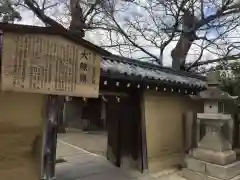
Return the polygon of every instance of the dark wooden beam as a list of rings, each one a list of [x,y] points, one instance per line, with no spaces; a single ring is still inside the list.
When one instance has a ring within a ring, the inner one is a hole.
[[[141,125],[141,138],[142,142],[141,140],[142,156],[142,164],[143,172],[148,169],[148,157],[147,148],[147,144],[146,123],[145,114],[144,97],[144,92],[141,92],[139,95],[140,101],[141,113],[141,117],[140,121]]]

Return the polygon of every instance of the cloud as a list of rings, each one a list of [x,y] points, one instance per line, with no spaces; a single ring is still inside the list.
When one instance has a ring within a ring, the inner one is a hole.
[[[162,24],[170,24],[175,22],[171,17],[164,17],[157,27],[150,17],[146,15],[146,10],[140,7],[133,4],[124,4],[119,3],[118,8],[124,7],[124,11],[123,11],[117,15],[117,19],[120,25],[122,25],[123,29],[127,31],[125,28],[126,21],[134,22],[136,17],[140,19],[140,20],[146,22],[141,24],[141,28],[157,30],[156,28],[162,27]],[[86,39],[91,42],[99,46],[103,45],[108,45],[110,41],[109,40],[107,32],[102,30],[93,30],[86,33]],[[21,14],[23,18],[19,23],[31,25],[44,26],[44,25],[33,13],[26,9],[22,9]],[[139,33],[135,31],[132,36],[137,35],[136,42],[144,47],[144,48],[157,57],[161,56],[160,55],[160,49],[154,46],[143,38]],[[173,39],[176,40],[172,42],[164,49],[163,56],[163,66],[171,66],[172,61],[171,54],[172,49],[174,48],[177,42],[177,39]],[[215,39],[221,32],[225,30],[224,27],[210,27],[217,24],[215,22],[209,25],[208,31],[197,32],[202,35],[207,32],[206,37],[211,40]],[[202,41],[195,41],[196,45],[192,45],[187,57],[187,62],[191,62],[198,58],[201,48],[200,47]],[[126,48],[122,51],[124,55],[138,59],[147,55],[145,53],[136,48],[132,54],[129,53],[129,49]],[[205,6],[204,11],[204,16],[207,17],[211,15],[216,13],[217,8],[214,4],[209,4]],[[160,39],[160,36],[155,36],[146,30],[145,35],[149,37],[154,37],[155,42],[160,44],[162,40],[168,38],[167,35],[162,33]],[[203,60],[218,58],[217,55],[206,50],[203,53],[202,61]],[[61,17],[62,20],[63,12],[66,13],[60,8],[55,12],[55,16]],[[163,17],[163,11],[158,9],[154,10],[156,17]],[[117,48],[107,49],[113,53],[118,53]],[[235,31],[227,35],[233,36],[237,34]],[[137,0],[141,3],[146,3],[146,0]],[[117,40],[118,37],[115,35],[113,39]],[[63,21],[69,21],[66,17]],[[229,42],[233,42],[234,40],[229,40]],[[54,15],[50,11],[49,14]],[[211,46],[211,50],[215,48]]]
[[[18,9],[22,17],[22,20],[20,21],[14,22],[18,24],[31,25],[40,26],[44,26],[44,25],[41,20],[39,20],[33,12],[23,7],[19,8]]]

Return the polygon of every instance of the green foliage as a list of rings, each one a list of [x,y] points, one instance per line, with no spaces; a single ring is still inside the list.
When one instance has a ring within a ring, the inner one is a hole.
[[[236,96],[240,97],[240,61],[236,61],[232,63],[221,62],[221,63],[215,67],[210,70],[227,70],[228,74],[226,77],[222,77],[222,81],[221,88],[223,91],[227,92],[232,96]],[[232,103],[230,106],[232,108],[230,108],[232,112],[240,112],[240,108],[239,110],[240,104],[240,98],[239,98],[234,102],[234,106]]]
[[[214,69],[219,70],[228,70],[228,71],[231,75],[231,76],[226,78],[222,78],[222,89],[230,94],[230,95],[235,96],[240,96],[240,62],[238,61],[236,61],[232,63],[223,64],[223,63],[219,65]]]
[[[14,20],[21,20],[21,18],[20,13],[15,10],[14,7],[13,3],[9,0],[4,0],[0,2],[0,21],[8,23],[14,22]]]

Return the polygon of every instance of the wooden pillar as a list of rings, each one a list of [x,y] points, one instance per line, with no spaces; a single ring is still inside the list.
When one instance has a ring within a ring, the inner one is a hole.
[[[145,112],[144,99],[145,101],[143,92],[142,91],[139,95],[140,97],[141,114],[140,125],[141,140],[140,149],[141,154],[142,158],[142,172],[146,171],[147,169],[148,171],[148,158],[147,147],[147,143],[146,126]]]
[[[58,133],[66,133],[65,125],[64,120],[64,111],[65,97],[63,96],[58,96],[58,105],[57,112],[58,116],[57,114],[58,118],[57,116],[58,120]]]
[[[42,163],[41,176],[43,180],[45,178],[43,177],[54,178],[55,176],[56,154],[57,142],[57,135],[59,122],[62,122],[63,110],[63,97],[54,95],[48,95],[46,99],[45,111],[44,116],[45,120],[44,131],[43,153],[42,158]]]
[[[184,138],[183,139],[184,149],[187,154],[192,148],[196,148],[197,146],[198,141],[195,139],[200,139],[196,136],[199,136],[198,131],[199,133],[199,124],[197,127],[197,117],[195,112],[189,111],[184,114],[183,121],[183,134]]]

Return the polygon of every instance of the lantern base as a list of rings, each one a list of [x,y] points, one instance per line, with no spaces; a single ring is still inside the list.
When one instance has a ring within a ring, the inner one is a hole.
[[[222,152],[218,152],[210,150],[198,148],[192,151],[192,156],[197,159],[211,163],[222,165],[224,165],[232,163],[235,161],[236,161],[236,152],[231,150]]]
[[[219,178],[207,175],[203,173],[200,173],[195,171],[189,170],[191,169],[184,168],[182,171],[182,176],[187,179],[192,180],[226,180],[226,179],[222,178]],[[229,179],[227,179],[227,180],[240,180],[240,175],[238,175]]]

